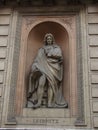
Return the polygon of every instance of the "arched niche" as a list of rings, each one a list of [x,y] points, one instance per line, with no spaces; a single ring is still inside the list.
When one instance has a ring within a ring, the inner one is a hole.
[[[29,74],[31,67],[32,64],[34,59],[35,58],[39,48],[43,46],[44,43],[43,40],[46,33],[52,33],[54,36],[56,43],[61,47],[63,55],[64,72],[63,81],[63,86],[62,84],[63,90],[63,94],[65,98],[65,99],[68,103],[68,105],[70,101],[69,98],[69,92],[70,88],[69,83],[69,68],[70,70],[69,65],[69,37],[66,29],[61,25],[55,22],[47,21],[43,22],[42,22],[33,27],[29,33],[27,41],[27,47],[26,64],[25,71],[26,83],[25,90],[29,89],[28,88],[28,80]]]
[[[25,109],[27,101],[26,96],[27,98],[28,81],[30,69],[34,59],[35,58],[39,48],[43,46],[43,40],[46,33],[52,33],[54,36],[56,43],[61,47],[63,55],[64,61],[64,75],[62,89],[63,87],[63,92],[65,99],[68,103],[68,108],[65,112],[69,113],[68,117],[69,116],[74,117],[72,116],[77,116],[77,66],[76,61],[77,63],[76,44],[76,26],[74,17],[55,17],[57,18],[51,17],[47,18],[46,16],[41,16],[43,17],[29,17],[23,20],[22,31],[21,35],[20,50],[19,62],[18,69],[18,76],[16,92],[16,100],[15,104],[16,106],[15,111],[17,116],[23,113],[27,113],[29,110],[27,107],[26,112],[22,112],[26,110]],[[34,111],[32,111],[32,116]],[[69,112],[66,111],[68,110]]]

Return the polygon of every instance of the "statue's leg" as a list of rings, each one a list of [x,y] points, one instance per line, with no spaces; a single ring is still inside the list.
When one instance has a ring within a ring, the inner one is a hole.
[[[53,100],[54,96],[53,91],[49,82],[48,93],[48,107],[52,107],[53,106],[54,98]]]
[[[38,98],[38,104],[37,102],[36,107],[39,107],[41,104],[43,96],[45,83],[46,83],[46,78],[44,74],[40,76],[42,77],[39,78],[39,83],[37,92]]]

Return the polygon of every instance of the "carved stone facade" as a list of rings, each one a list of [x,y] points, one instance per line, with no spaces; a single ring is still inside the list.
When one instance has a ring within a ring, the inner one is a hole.
[[[97,125],[98,118],[97,114],[98,110],[98,101],[97,86],[98,82],[97,73],[98,68],[97,65],[98,54],[97,41],[98,40],[97,33],[98,23],[97,14],[98,10],[97,6],[87,6],[89,7],[77,6],[70,7],[58,6],[53,7],[41,7],[37,8],[35,7],[25,8],[23,7],[15,9],[10,8],[3,9],[5,8],[0,9],[0,114],[1,112],[0,123],[1,127],[22,128],[32,128],[40,126],[42,129],[50,127],[55,128],[55,127],[63,129],[64,128],[79,128],[89,129],[98,128],[98,123]],[[62,49],[64,60],[64,71],[63,90],[64,96],[69,105],[68,104],[68,108],[57,109],[53,108],[52,109],[46,108],[42,108],[35,110],[30,108],[26,108],[26,98],[28,83],[28,74],[30,70],[30,67],[38,50],[42,46],[42,42],[44,34],[49,32],[53,34],[56,41]]]

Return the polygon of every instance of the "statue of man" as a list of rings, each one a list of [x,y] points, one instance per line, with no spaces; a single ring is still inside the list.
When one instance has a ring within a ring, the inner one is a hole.
[[[64,99],[62,93],[62,89],[61,85],[63,76],[63,61],[62,52],[60,48],[55,42],[53,35],[51,33],[47,33],[49,34],[46,34],[44,40],[44,44],[42,48],[40,48],[34,61],[32,65],[32,66],[29,79],[28,98],[27,96],[27,107],[29,107],[36,108],[41,107],[42,103],[43,96],[44,94],[44,90],[47,90],[47,103],[46,107],[67,107],[67,104]]]

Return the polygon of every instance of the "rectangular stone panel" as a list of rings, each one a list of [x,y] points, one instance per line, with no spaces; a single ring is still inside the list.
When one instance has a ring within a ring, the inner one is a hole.
[[[4,25],[9,24],[10,20],[10,15],[0,15],[0,25]]]
[[[7,46],[7,38],[9,37],[5,36],[0,36],[0,47],[5,46]]]
[[[0,87],[0,98],[2,95],[2,87]]]
[[[95,35],[91,35],[93,36],[89,36],[89,45],[92,46],[98,46],[98,34],[97,36]]]
[[[98,112],[98,102],[97,101],[93,101],[93,112]]]
[[[95,58],[93,57],[97,58],[98,56],[98,47],[90,47],[90,57]]]
[[[47,109],[49,108],[45,109],[45,108],[33,110],[30,108],[24,108],[23,111],[23,116],[26,117],[46,117],[50,118],[57,117],[61,118],[62,117],[69,117],[70,115],[69,114],[69,110],[67,109]]]
[[[98,83],[98,74],[94,74],[96,75],[92,75],[91,78],[91,83]]]
[[[0,83],[3,83],[3,75],[0,71]]]
[[[0,102],[0,121],[1,119],[1,100]]]
[[[91,34],[98,34],[98,24],[89,24],[88,29],[88,33]]]
[[[0,8],[0,14],[11,14],[11,9],[7,9],[6,7],[6,9],[2,8],[1,10]]]
[[[88,17],[88,23],[98,23],[98,14],[89,14]]]
[[[95,6],[92,5],[90,6],[88,6],[88,13],[97,13],[98,11],[98,5],[93,5]]]
[[[4,70],[4,61],[0,60],[0,70]]]
[[[98,127],[98,117],[97,116],[93,118],[94,127]]]
[[[0,48],[0,58],[6,58],[6,48]]]
[[[8,30],[9,26],[0,26],[0,35],[4,35],[2,36],[7,35],[8,35]]]
[[[89,61],[91,61],[90,65],[91,63],[90,67],[91,65],[91,70],[98,70],[98,59],[92,59]]]
[[[92,97],[97,98],[98,97],[98,85],[96,85],[97,87],[92,87]]]
[[[26,124],[24,125],[34,125],[39,126],[37,125],[50,126],[61,126],[64,125],[62,126],[69,125],[73,125],[71,123],[71,119],[69,118],[45,118],[41,117],[43,118],[39,118],[33,117],[35,118],[25,117],[17,117],[16,119],[18,124],[22,125]]]

